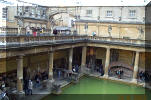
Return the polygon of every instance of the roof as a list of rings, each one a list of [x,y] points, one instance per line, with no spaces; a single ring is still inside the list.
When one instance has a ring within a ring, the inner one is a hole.
[[[49,6],[144,6],[148,4],[151,0],[37,0],[36,1],[40,1],[36,3],[38,3],[42,5]],[[35,1],[36,0],[25,0],[23,1],[27,1],[30,2],[35,3]]]
[[[47,6],[146,6],[151,0],[94,0],[96,1],[92,0],[0,0],[0,3],[2,3],[2,1],[7,1],[13,3],[14,5],[18,4],[23,5],[34,5],[38,4],[36,5]]]
[[[150,7],[151,5],[151,1],[146,5]]]

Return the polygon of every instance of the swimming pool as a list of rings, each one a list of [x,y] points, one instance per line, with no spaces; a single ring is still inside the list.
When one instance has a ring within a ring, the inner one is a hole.
[[[79,83],[75,84],[73,84],[69,85],[62,89],[63,91],[61,95],[49,95],[41,100],[81,100],[79,99],[84,100],[118,100],[150,100],[148,99],[147,99],[146,94],[149,94],[150,92],[150,91],[143,88],[144,87],[139,87],[134,85],[118,83],[119,82],[115,82],[108,80],[96,79],[98,78],[83,76],[85,77],[81,78]]]

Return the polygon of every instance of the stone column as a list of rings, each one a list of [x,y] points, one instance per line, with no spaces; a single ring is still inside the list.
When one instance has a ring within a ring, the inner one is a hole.
[[[73,48],[70,48],[69,53],[69,70],[72,70],[72,66],[73,54]]]
[[[82,56],[81,63],[81,67],[84,67],[86,64],[86,59],[87,47],[85,46],[83,47],[82,48]]]
[[[140,52],[136,51],[135,60],[134,67],[133,76],[133,80],[132,81],[136,83],[137,83],[137,76],[138,70],[139,58],[139,53]]]
[[[106,51],[106,57],[105,66],[105,70],[104,77],[107,78],[108,76],[108,69],[110,62],[110,48],[107,48]]]
[[[18,92],[23,92],[23,56],[19,56],[17,59],[17,88]]]
[[[49,55],[49,79],[52,80],[53,80],[53,52],[50,52]]]

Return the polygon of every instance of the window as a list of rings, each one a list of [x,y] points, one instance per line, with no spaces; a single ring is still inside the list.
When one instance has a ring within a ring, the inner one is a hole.
[[[37,12],[38,15],[40,15],[40,9],[38,9]]]
[[[25,7],[25,12],[29,12],[29,7]]]
[[[46,13],[46,11],[44,9],[42,14],[45,15]]]
[[[92,10],[86,10],[86,16],[91,16],[92,14]]]
[[[88,24],[86,23],[84,27],[85,30],[88,30]]]
[[[40,17],[40,10],[38,10],[37,13],[38,17]]]
[[[42,10],[42,15],[40,16],[45,17],[46,15],[46,10],[44,10],[46,9]]]
[[[2,11],[2,18],[7,18],[7,16],[8,8],[3,8]]]
[[[113,12],[111,11],[107,11],[106,13],[106,17],[112,17],[113,16]]]
[[[32,13],[34,16],[35,12],[35,9],[33,7],[32,9]]]
[[[18,13],[21,13],[22,11],[22,6],[18,6]]]
[[[131,18],[135,18],[136,16],[136,10],[129,10],[129,17]]]

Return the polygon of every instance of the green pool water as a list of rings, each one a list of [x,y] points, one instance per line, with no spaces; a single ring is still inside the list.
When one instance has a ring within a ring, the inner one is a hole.
[[[79,83],[75,84],[73,84],[69,85],[62,89],[63,91],[61,95],[49,95],[41,100],[112,100],[110,99],[115,100],[149,100],[149,99],[151,100],[151,98],[148,97],[148,95],[146,97],[146,94],[151,95],[151,92],[148,90],[144,89],[144,88],[133,85],[126,84],[115,82],[108,80],[103,80],[92,77],[85,77],[81,78]]]

